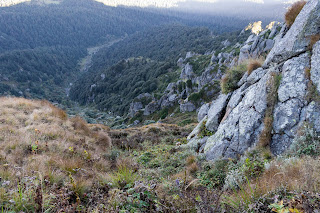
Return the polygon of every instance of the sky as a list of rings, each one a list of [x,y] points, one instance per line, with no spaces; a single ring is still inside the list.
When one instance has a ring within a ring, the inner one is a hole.
[[[123,6],[146,7],[169,8],[174,10],[178,10],[189,13],[202,13],[206,15],[210,14],[219,15],[238,16],[238,17],[254,19],[258,17],[265,18],[269,20],[283,21],[283,15],[288,5],[287,3],[291,3],[298,0],[95,0],[109,6],[118,6],[125,5]],[[0,0],[0,6],[8,6],[16,4],[21,2],[32,1],[30,0]],[[52,2],[54,0],[31,0],[36,1]]]
[[[250,2],[256,3],[259,4],[268,4],[285,3],[295,1],[297,0],[234,0],[230,1],[222,0],[95,0],[110,6],[115,6],[124,5],[128,6],[149,7],[151,6],[168,8],[175,7],[179,7],[183,5],[183,3],[193,2],[204,3],[218,3],[229,2],[237,4],[237,3]]]

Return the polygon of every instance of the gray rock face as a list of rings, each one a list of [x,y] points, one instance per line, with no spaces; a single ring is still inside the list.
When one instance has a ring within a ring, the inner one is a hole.
[[[265,41],[265,46],[263,50],[265,52],[266,52],[272,49],[274,45],[274,41],[271,39],[269,39]]]
[[[271,51],[266,60],[265,64],[274,63],[278,63],[286,60],[301,53],[305,52],[308,49],[309,41],[310,43],[309,36],[319,34],[320,30],[319,26],[320,20],[320,2],[317,0],[310,0],[305,6],[297,17],[294,23],[289,30],[281,40],[275,44],[274,48]]]
[[[320,57],[320,41],[318,41],[313,47],[313,51],[311,61],[311,79],[314,85],[316,85],[318,92],[320,92]]]
[[[255,70],[247,77],[247,83],[252,85],[252,84],[256,83],[259,80],[266,74],[267,70],[268,69],[259,68]]]
[[[198,114],[198,122],[200,122],[206,115],[207,117],[208,112],[210,108],[210,104],[208,103],[204,104],[200,107]]]
[[[282,70],[282,80],[278,90],[278,97],[280,102],[284,102],[292,98],[297,98],[302,101],[304,98],[306,94],[307,86],[307,80],[305,76],[305,69],[310,66],[309,65],[309,58],[308,53],[305,53],[298,57],[289,60],[284,63]]]
[[[261,54],[269,51],[273,48],[274,44],[275,43],[273,39],[267,39],[265,38],[265,34],[271,30],[266,30],[257,35],[251,35],[246,41],[244,46],[240,49],[240,53],[238,61],[239,64],[246,60],[250,58],[258,58]],[[276,25],[272,28],[272,32],[274,36],[278,34],[278,25]]]
[[[246,83],[244,83],[241,87],[234,92],[233,93],[228,104],[227,108],[232,109],[234,109],[240,102],[243,98],[246,92],[246,89],[250,86]]]
[[[159,110],[160,108],[159,104],[155,101],[154,101],[150,103],[145,107],[144,114],[146,116],[150,115],[155,112]]]
[[[219,97],[216,101],[211,104],[210,109],[207,114],[206,128],[212,131],[216,131],[214,135],[206,139],[205,143],[198,138],[194,137],[192,143],[204,148],[204,152],[208,160],[216,160],[222,158],[233,158],[243,153],[251,147],[255,146],[259,140],[261,132],[264,128],[264,120],[268,107],[273,107],[273,104],[267,103],[268,99],[268,93],[273,91],[271,87],[275,83],[271,84],[275,79],[274,74],[281,74],[280,84],[277,93],[278,99],[273,108],[268,108],[273,111],[272,137],[270,143],[270,148],[273,154],[277,155],[281,154],[289,148],[292,142],[297,135],[298,130],[307,122],[314,126],[315,130],[320,134],[320,104],[315,100],[310,102],[306,97],[308,93],[308,85],[310,80],[306,76],[306,69],[311,67],[311,80],[320,92],[320,41],[314,45],[312,55],[308,52],[309,36],[320,32],[320,0],[310,0],[303,9],[290,29],[284,25],[274,40],[266,40],[262,39],[262,35],[266,35],[264,30],[259,36],[250,36],[240,52],[239,62],[248,55],[256,54],[261,48],[268,49],[275,43],[263,67],[255,70],[250,74],[246,73],[242,78],[238,84],[240,88],[233,92],[230,99]],[[279,31],[280,25],[276,25],[271,31],[273,38],[277,33],[274,31]],[[217,109],[213,108],[219,103],[219,98],[221,103]],[[220,114],[225,114],[222,119]]]
[[[174,83],[169,83],[165,91],[170,92],[174,91],[174,90],[176,86],[176,84]]]
[[[188,63],[182,70],[180,75],[180,79],[185,80],[192,79],[194,77],[194,73],[191,65]]]
[[[308,81],[305,76],[304,70],[309,66],[309,61],[310,59],[308,53],[306,53],[294,58],[289,60],[284,63],[282,70],[282,78],[281,83],[278,90],[278,96],[279,102],[274,110],[274,121],[273,126],[274,134],[271,143],[271,151],[275,154],[280,154],[286,150],[290,145],[295,136],[296,132],[300,125],[303,119],[302,115],[306,104],[305,97],[307,93],[307,85]]]
[[[192,57],[198,54],[195,53],[193,52],[187,52],[185,59],[191,58]]]
[[[208,112],[208,120],[206,124],[206,128],[211,131],[216,131],[223,116],[224,116],[224,112],[226,108],[230,95],[226,95],[222,94],[216,99],[218,100],[213,101]]]
[[[132,103],[131,103],[129,111],[129,114],[132,118],[139,110],[143,109],[143,104],[140,102],[134,102]]]
[[[179,58],[177,62],[177,66],[182,67],[184,62],[183,58]]]
[[[305,117],[305,121],[310,123],[313,124],[314,129],[318,132],[320,132],[320,107],[319,103],[317,103],[313,101],[306,107]]]
[[[189,102],[181,104],[180,105],[180,110],[182,113],[195,111],[196,109],[195,105],[193,103]]]
[[[206,154],[208,160],[214,160],[212,159],[235,157],[239,154],[241,154],[255,143],[262,130],[262,121],[266,107],[266,84],[270,76],[270,71],[258,82],[250,87],[241,101],[230,113],[226,118],[227,119],[220,124],[216,133],[208,139],[204,151]],[[207,119],[211,119],[209,115]]]
[[[189,135],[187,138],[188,142],[188,147],[196,151],[203,152],[204,144],[205,146],[207,139],[210,137],[202,137],[204,138],[199,137],[200,129],[201,131],[201,126],[206,122],[207,118],[207,116],[205,116],[199,123],[195,128]]]

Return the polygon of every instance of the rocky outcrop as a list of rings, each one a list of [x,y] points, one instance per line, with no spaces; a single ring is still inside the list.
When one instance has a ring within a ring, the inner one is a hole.
[[[216,129],[215,134],[200,142],[200,138],[196,135],[189,138],[190,147],[194,148],[195,144],[200,145],[208,160],[216,160],[222,158],[234,158],[242,154],[248,149],[257,145],[260,139],[262,131],[268,129],[265,125],[264,121],[267,116],[272,116],[273,121],[270,132],[272,136],[270,140],[270,148],[273,154],[278,155],[286,151],[296,136],[299,129],[306,122],[314,126],[315,130],[320,133],[320,107],[318,99],[313,100],[307,97],[310,92],[310,85],[315,85],[317,91],[320,92],[320,63],[320,41],[315,44],[311,53],[307,51],[310,46],[310,36],[320,33],[320,2],[317,0],[309,0],[289,30],[284,26],[279,34],[276,38],[275,45],[268,56],[264,66],[253,71],[250,75],[246,73],[238,84],[240,88],[229,94],[230,98],[222,99],[221,95],[217,100],[213,101],[207,114],[204,121],[207,129],[212,131]],[[259,46],[258,38],[252,35],[247,42],[252,42],[251,47],[244,45],[248,49]],[[275,31],[273,27],[269,36],[275,36]],[[314,90],[313,96],[319,96]]]
[[[230,95],[225,95],[223,94],[219,96],[218,99],[213,102],[212,103],[210,108],[208,111],[208,118],[206,124],[206,128],[211,131],[216,131],[222,118],[224,115],[227,104],[230,97]]]
[[[199,110],[198,115],[198,122],[200,122],[206,115],[207,117],[208,112],[210,108],[210,103],[205,103],[207,104],[202,105]]]
[[[271,63],[271,62],[276,63],[284,62],[289,58],[296,56],[302,53],[307,51],[310,41],[310,36],[320,34],[320,15],[319,17],[320,11],[320,1],[313,0],[308,2],[297,17],[294,23],[289,30],[283,37],[278,39],[274,47],[268,56],[265,63],[267,65]]]
[[[180,104],[180,110],[182,113],[195,111],[196,110],[196,106],[192,103],[191,102],[188,102]]]
[[[240,50],[240,53],[238,63],[241,63],[246,60],[250,58],[257,58],[263,54],[271,50],[272,49],[275,42],[274,40],[275,36],[279,33],[281,28],[281,24],[279,23],[272,23],[274,24],[268,26],[272,26],[271,29],[266,29],[259,34],[258,35],[254,34],[251,35],[247,40],[244,45]]]
[[[178,81],[169,83],[162,96],[158,100],[152,99],[152,103],[142,104],[142,108],[138,101],[131,104],[130,113],[131,116],[138,111],[143,111],[143,115],[149,115],[161,109],[174,106],[179,104],[181,113],[187,112],[199,110],[199,121],[206,115],[208,114],[209,109],[206,109],[205,104],[203,107],[199,108],[204,102],[201,98],[198,100],[189,101],[188,96],[201,92],[201,96],[205,96],[211,98],[217,97],[220,91],[219,86],[219,81],[228,67],[236,66],[243,61],[253,57],[257,57],[264,53],[269,51],[273,46],[275,36],[279,34],[281,27],[282,26],[278,23],[268,26],[271,26],[257,35],[252,33],[243,45],[239,43],[233,44],[228,40],[224,40],[221,44],[225,47],[221,50],[213,51],[208,51],[205,55],[211,55],[210,63],[200,74],[194,70],[192,65],[201,55],[189,51],[184,58],[180,57],[177,63],[181,70]],[[259,71],[255,71],[249,76],[247,73],[239,84],[240,89],[237,93],[230,101],[232,103],[225,103],[228,107],[224,106],[222,111],[219,112],[216,119],[209,119],[208,124],[208,129],[215,131],[222,117],[221,113],[228,110],[236,105],[244,95],[244,90],[256,82],[266,73],[264,69],[257,70]],[[239,58],[236,54],[241,48]],[[211,112],[215,106],[211,105]]]
[[[195,75],[193,71],[192,66],[188,63],[182,70],[182,71],[180,75],[180,79],[183,80],[187,80],[192,79]]]

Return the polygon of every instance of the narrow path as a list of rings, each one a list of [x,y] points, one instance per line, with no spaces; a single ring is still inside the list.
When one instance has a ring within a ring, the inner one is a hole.
[[[87,47],[88,55],[86,57],[81,60],[80,65],[80,72],[87,72],[90,68],[92,65],[92,59],[95,54],[101,49],[103,48],[107,48],[121,41],[127,37],[121,37],[123,38],[116,39],[109,42],[105,44],[99,46],[88,48]]]

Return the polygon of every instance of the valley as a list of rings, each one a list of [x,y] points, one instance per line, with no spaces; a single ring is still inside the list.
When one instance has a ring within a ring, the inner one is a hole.
[[[51,1],[32,0],[27,2],[5,1],[0,6],[0,206],[1,212],[99,212],[122,213],[139,212],[183,213],[248,212],[316,213],[320,211],[320,81],[320,4],[318,0],[298,1],[283,11],[283,1],[235,1],[227,7],[225,2],[199,2],[192,13],[182,10],[195,2],[176,2],[179,9],[167,8],[148,7],[149,2],[131,1],[142,7],[122,6],[110,7],[107,3],[120,4],[114,1],[68,0]],[[201,6],[216,4],[216,13],[212,14],[202,11]],[[269,17],[284,17],[271,22]],[[238,8],[223,15],[231,7]],[[258,15],[262,20],[251,20]],[[266,11],[259,14],[259,8]]]

